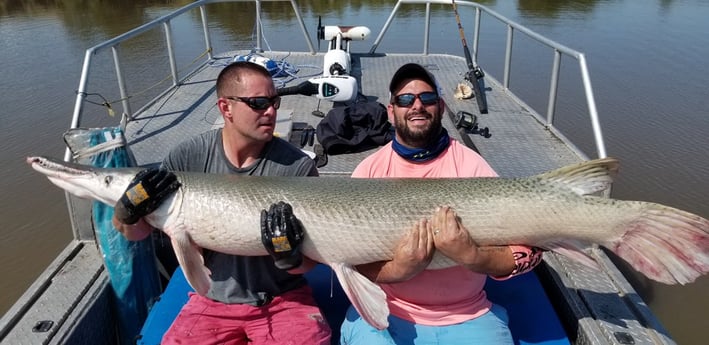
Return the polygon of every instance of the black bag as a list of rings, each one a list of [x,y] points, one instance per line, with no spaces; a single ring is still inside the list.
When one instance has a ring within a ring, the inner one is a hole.
[[[321,122],[317,125],[316,132],[318,140],[328,154],[334,155],[339,154],[361,152],[384,145],[392,139],[393,133],[391,125],[388,121],[387,110],[383,104],[375,101],[369,101],[364,99],[347,106],[336,107],[330,110]]]

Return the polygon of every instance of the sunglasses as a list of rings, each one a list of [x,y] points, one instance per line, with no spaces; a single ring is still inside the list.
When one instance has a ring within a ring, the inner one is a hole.
[[[280,108],[280,103],[281,99],[280,96],[268,97],[246,97],[228,96],[223,97],[233,101],[246,103],[249,107],[255,110],[263,110],[267,109],[272,106],[276,109]]]
[[[436,104],[439,100],[438,94],[434,92],[423,92],[418,94],[406,93],[398,95],[393,98],[393,103],[400,107],[411,107],[417,98],[421,101],[422,104],[428,106]]]

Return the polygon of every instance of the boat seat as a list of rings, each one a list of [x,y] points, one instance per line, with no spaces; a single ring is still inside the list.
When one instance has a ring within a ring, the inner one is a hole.
[[[187,281],[180,266],[174,272],[166,288],[160,296],[159,300],[154,303],[143,325],[140,335],[137,336],[136,344],[145,344],[156,345],[160,344],[163,335],[170,326],[183,306],[188,300],[188,293],[194,291]]]
[[[486,284],[486,289],[489,299],[507,309],[515,344],[522,345],[530,344],[557,345],[566,345],[570,344],[562,326],[535,273],[531,273],[512,278],[506,281],[495,281],[489,278]],[[163,335],[188,299],[188,293],[194,291],[187,282],[181,269],[178,267],[160,298],[153,306],[136,342],[141,345],[158,345]],[[339,340],[339,327],[350,304],[339,283],[328,266],[320,264],[305,275],[313,291],[315,299],[333,331],[332,344],[337,344]]]

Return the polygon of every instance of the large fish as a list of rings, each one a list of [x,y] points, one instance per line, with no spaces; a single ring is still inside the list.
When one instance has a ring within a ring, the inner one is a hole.
[[[200,247],[236,255],[267,255],[260,238],[260,210],[280,200],[291,203],[306,232],[302,250],[305,255],[332,267],[350,300],[367,322],[380,329],[387,327],[388,310],[382,289],[352,269],[354,265],[391,259],[395,244],[420,218],[431,218],[437,206],[448,205],[456,211],[476,242],[482,245],[524,244],[545,248],[593,266],[598,266],[583,250],[594,242],[611,250],[651,279],[668,284],[691,282],[709,271],[709,221],[697,215],[655,203],[617,200],[590,195],[608,188],[619,164],[615,159],[606,158],[569,166],[528,178],[410,179],[353,179],[345,177],[251,177],[176,172],[182,187],[146,218],[147,222],[169,235],[179,262],[191,286],[200,294],[206,294],[210,285],[209,272],[203,264]],[[37,171],[46,175],[54,184],[79,197],[94,199],[110,205],[115,204],[139,169],[104,169],[55,161],[40,157],[30,157],[26,160]],[[428,269],[450,267],[456,263],[437,253]]]

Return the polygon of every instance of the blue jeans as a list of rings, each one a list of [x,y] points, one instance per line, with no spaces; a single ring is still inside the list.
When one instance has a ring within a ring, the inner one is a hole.
[[[384,330],[378,330],[366,323],[351,305],[341,328],[340,345],[347,345],[429,345],[440,344],[444,345],[451,344],[485,344],[514,345],[513,339],[508,326],[508,317],[506,309],[494,303],[490,311],[477,318],[457,324],[442,326],[429,326],[417,324],[389,315],[389,327]]]

